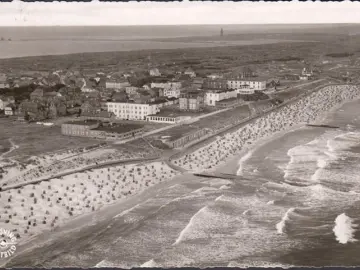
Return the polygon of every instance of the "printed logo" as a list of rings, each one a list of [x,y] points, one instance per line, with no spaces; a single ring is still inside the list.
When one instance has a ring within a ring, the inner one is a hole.
[[[16,240],[17,240],[14,234],[14,233],[9,230],[1,228],[0,229],[0,258],[7,258],[13,255],[16,250]]]

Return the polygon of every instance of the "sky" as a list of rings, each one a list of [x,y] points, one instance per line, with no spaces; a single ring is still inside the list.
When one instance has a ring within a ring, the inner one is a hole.
[[[17,0],[9,3],[0,2],[0,26],[11,26],[82,25],[176,25],[199,24],[266,24],[271,23],[275,24],[290,23],[360,23],[360,2],[352,2],[348,1],[340,2],[252,2],[164,2],[114,2],[100,2],[96,1],[87,3],[71,2],[54,2],[48,3],[40,2],[26,3]]]

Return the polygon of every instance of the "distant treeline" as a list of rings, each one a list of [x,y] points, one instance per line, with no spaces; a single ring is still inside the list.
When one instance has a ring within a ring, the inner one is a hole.
[[[247,64],[261,64],[273,62],[283,62],[298,61],[302,61],[303,59],[304,58],[296,57],[284,57],[280,58],[276,58],[270,59],[258,60],[247,62]]]
[[[324,56],[332,57],[336,58],[335,57],[341,58],[339,57],[347,57],[355,55],[353,54],[355,53],[344,52],[342,53],[333,53],[327,54]]]

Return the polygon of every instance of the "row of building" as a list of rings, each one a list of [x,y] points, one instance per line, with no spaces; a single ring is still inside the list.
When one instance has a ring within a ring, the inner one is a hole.
[[[130,124],[118,124],[96,120],[86,120],[82,121],[74,121],[65,123],[61,125],[61,132],[63,135],[70,136],[86,137],[100,139],[126,139],[130,138],[135,137],[143,133],[144,129],[144,125]]]

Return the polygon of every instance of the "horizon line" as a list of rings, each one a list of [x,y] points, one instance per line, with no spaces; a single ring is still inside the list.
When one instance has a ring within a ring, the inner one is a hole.
[[[200,24],[196,24],[190,23],[192,24],[183,23],[185,24],[100,24],[94,25],[90,24],[64,25],[60,25],[56,24],[52,25],[48,24],[40,25],[0,25],[0,28],[7,27],[95,27],[106,26],[110,27],[129,26],[214,26],[225,25],[232,26],[241,25],[245,26],[256,25],[360,25],[360,22],[327,22],[313,23],[309,22],[289,23],[246,23],[242,24],[238,23],[231,24],[227,23],[207,24],[202,23]]]

